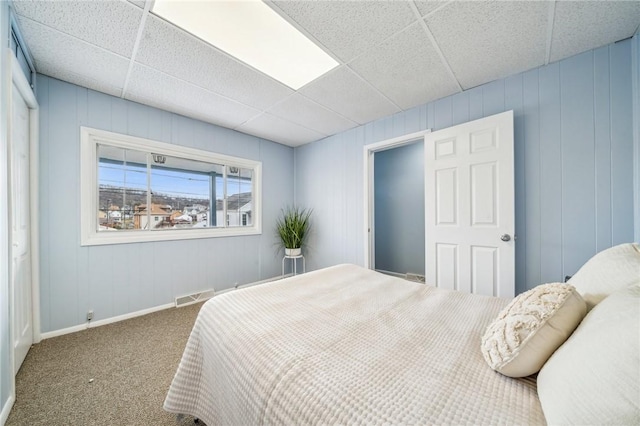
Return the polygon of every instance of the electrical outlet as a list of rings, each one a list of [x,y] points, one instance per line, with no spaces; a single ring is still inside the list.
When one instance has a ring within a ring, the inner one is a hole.
[[[87,321],[91,321],[93,318],[94,312],[91,310],[87,312]]]

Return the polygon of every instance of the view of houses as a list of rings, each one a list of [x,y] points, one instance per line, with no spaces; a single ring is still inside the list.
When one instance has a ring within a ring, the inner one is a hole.
[[[110,187],[100,186],[100,208],[98,212],[98,221],[100,230],[106,231],[113,230],[160,229],[252,226],[252,192],[247,192],[230,195],[226,200],[226,213],[223,199],[218,199],[213,203],[208,203],[209,200],[195,199],[187,197],[173,197],[153,194],[150,209],[146,203],[140,202],[141,196],[146,194],[135,194],[129,189]],[[118,200],[110,199],[102,200],[106,194],[123,194]],[[130,203],[125,203],[126,195],[129,196]],[[215,210],[212,214],[212,206]]]
[[[103,145],[99,145],[98,226],[100,231],[121,230],[148,230],[221,227],[252,226],[252,207],[253,171],[248,169],[169,156],[164,156]]]

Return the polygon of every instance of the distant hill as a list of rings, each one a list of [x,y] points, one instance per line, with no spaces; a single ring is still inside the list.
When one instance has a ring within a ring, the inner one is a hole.
[[[105,185],[99,185],[99,210],[106,210],[110,206],[114,205],[122,208],[125,204],[132,208],[138,205],[147,204],[147,194],[145,190],[127,189],[121,187]],[[171,195],[155,193],[152,196],[153,203],[171,206],[173,210],[181,210],[186,206],[191,206],[197,204],[203,204],[204,199],[189,197],[178,197]]]

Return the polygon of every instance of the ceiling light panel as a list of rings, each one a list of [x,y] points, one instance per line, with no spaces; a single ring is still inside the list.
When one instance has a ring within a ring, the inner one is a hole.
[[[338,65],[336,61],[260,0],[240,1],[186,1],[156,0],[153,7],[153,12],[158,15],[220,49],[290,87],[296,90],[317,78]]]
[[[189,34],[163,19],[152,15],[147,20],[136,58],[138,62],[199,86],[250,106],[264,110],[295,92],[290,88],[224,53],[198,38]]]

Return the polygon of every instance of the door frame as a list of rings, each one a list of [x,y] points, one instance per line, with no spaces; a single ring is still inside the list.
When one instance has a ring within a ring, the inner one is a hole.
[[[364,218],[363,222],[364,226],[364,267],[372,270],[375,266],[375,248],[374,227],[375,223],[374,170],[374,156],[376,152],[380,152],[410,144],[422,139],[424,145],[425,136],[431,132],[431,128],[421,131],[385,140],[371,144],[365,145],[363,149],[364,170],[364,210]]]
[[[5,53],[10,56],[8,60],[11,64],[11,86],[15,85],[29,109],[29,147],[30,189],[29,193],[30,209],[29,225],[30,229],[31,271],[31,309],[33,337],[33,343],[39,343],[41,339],[40,314],[39,235],[39,221],[38,210],[39,202],[38,198],[39,190],[39,106],[30,84],[27,80],[12,50],[8,49]],[[11,363],[13,367],[15,357],[13,346],[15,338],[13,324],[11,330]],[[9,315],[12,320],[14,313],[12,284],[10,281],[10,310]],[[11,198],[9,194],[9,223],[11,224],[13,219],[12,214],[13,208]],[[11,114],[8,121],[8,135],[12,134],[13,118]],[[11,167],[11,147],[13,142],[9,137],[9,168]],[[13,104],[13,94],[12,89],[9,93],[9,109]],[[12,273],[10,264],[9,276],[11,280]],[[15,379],[16,370],[12,373]],[[9,179],[9,185],[13,184]]]

